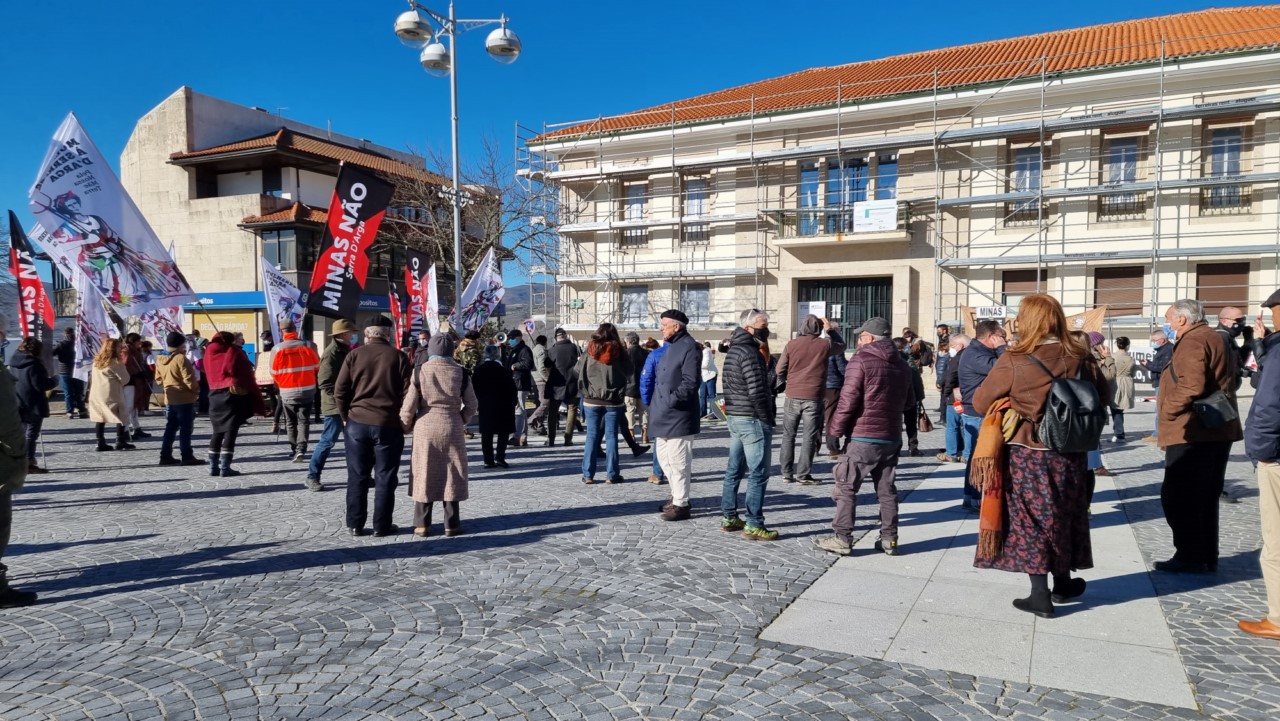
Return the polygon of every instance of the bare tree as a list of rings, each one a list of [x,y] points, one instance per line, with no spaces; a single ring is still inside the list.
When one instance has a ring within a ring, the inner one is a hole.
[[[537,184],[523,184],[517,181],[513,162],[492,137],[485,137],[478,157],[462,166],[460,180],[466,204],[463,211],[462,268],[465,282],[476,270],[489,248],[495,248],[497,257],[505,263],[515,263],[528,274],[532,266],[554,267],[554,253],[545,249],[554,247],[555,232],[543,220],[549,189]],[[436,262],[438,282],[442,287],[451,287],[453,260],[453,216],[449,181],[442,185],[433,178],[398,178],[391,206],[396,211],[389,214],[375,252],[393,244],[423,251]],[[451,160],[446,152],[433,148],[421,154],[429,171],[443,178],[451,177]]]

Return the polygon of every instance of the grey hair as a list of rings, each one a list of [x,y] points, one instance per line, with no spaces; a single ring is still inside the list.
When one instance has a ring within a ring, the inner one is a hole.
[[[1173,316],[1185,318],[1188,323],[1196,323],[1204,320],[1203,306],[1199,301],[1192,299],[1183,299],[1175,302],[1172,307]]]
[[[390,341],[393,337],[394,329],[386,326],[369,326],[364,329],[364,336],[366,339],[377,338]]]
[[[1152,340],[1159,338],[1161,338],[1168,341],[1168,334],[1164,330],[1160,329],[1153,332],[1150,336]]]
[[[971,339],[970,337],[962,333],[958,333],[950,335],[950,344],[954,345],[958,343],[965,347],[970,343]]]
[[[753,323],[759,318],[763,317],[767,322],[769,319],[769,314],[759,309],[752,308],[743,311],[740,315],[740,325],[746,327]]]

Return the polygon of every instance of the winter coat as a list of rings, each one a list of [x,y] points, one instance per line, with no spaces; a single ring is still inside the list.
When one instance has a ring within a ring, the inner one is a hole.
[[[533,357],[535,382],[540,383],[545,382],[548,375],[547,367],[547,347],[543,344],[534,344],[532,351]]]
[[[351,351],[344,361],[334,387],[334,397],[341,417],[353,422],[386,428],[399,426],[399,416],[412,375],[412,369],[408,358],[384,339],[371,336],[367,343]]]
[[[946,364],[946,371],[941,373],[941,380],[939,388],[946,407],[954,404],[953,391],[959,387],[958,373],[961,359],[967,349],[967,347],[956,352]],[[939,370],[943,364],[939,362]]]
[[[464,338],[458,345],[454,352],[454,360],[470,375],[483,361],[483,347],[479,340]]]
[[[1135,388],[1133,374],[1135,367],[1135,362],[1127,351],[1116,351],[1113,356],[1116,376],[1115,387],[1115,396],[1112,407],[1122,411],[1134,408]]]
[[[204,365],[206,378],[210,391],[238,387],[249,400],[242,408],[237,408],[236,414],[243,420],[249,415],[265,415],[264,399],[255,379],[254,368],[243,348],[234,344],[224,345],[216,338],[207,344],[204,356]]]
[[[1036,450],[1048,450],[1036,437],[1036,430],[1045,408],[1053,377],[1075,377],[1078,370],[1083,381],[1092,382],[1104,404],[1108,397],[1107,383],[1092,354],[1080,359],[1068,354],[1062,344],[1055,340],[1046,342],[1034,349],[1033,354],[1048,370],[1048,374],[1027,354],[1003,353],[973,396],[973,404],[984,414],[993,402],[1009,396],[1012,409],[1024,419],[1009,443]],[[978,345],[972,343],[966,351],[967,356]]]
[[[194,366],[182,350],[170,350],[169,355],[158,357],[156,365],[156,377],[162,388],[167,405],[183,405],[196,403],[199,395],[199,385],[195,375]]]
[[[1162,373],[1157,399],[1158,435],[1160,447],[1191,443],[1237,441],[1244,437],[1239,418],[1216,429],[1209,429],[1201,423],[1192,408],[1192,402],[1221,389],[1235,405],[1238,373],[1234,358],[1221,341],[1216,332],[1205,323],[1201,322],[1193,325],[1178,336],[1169,364]]]
[[[948,350],[948,352],[937,354],[935,358],[935,384],[940,390],[947,371],[951,364],[952,357]]]
[[[319,368],[317,372],[317,383],[320,395],[320,408],[322,416],[340,416],[338,405],[334,397],[334,388],[341,368],[350,349],[348,345],[332,339],[321,356]]]
[[[891,340],[883,339],[862,346],[849,362],[846,369],[844,381],[828,436],[863,438],[900,442],[903,430],[903,413],[917,404],[913,381],[914,374]]]
[[[627,386],[632,375],[632,368],[629,356],[622,347],[609,344],[603,344],[597,348],[593,343],[579,361],[578,370],[578,392],[584,403],[591,405],[618,406],[623,405]]]
[[[719,373],[715,362],[714,353],[711,349],[704,346],[702,350],[701,375],[701,379],[703,383],[716,379]]]
[[[103,423],[110,425],[121,425],[125,416],[123,389],[129,378],[124,363],[117,360],[104,368],[93,365],[87,404],[91,421]]]
[[[975,394],[1005,350],[1004,346],[994,350],[974,340],[966,349],[958,361],[958,380],[963,402],[963,414],[972,417],[981,417],[985,415],[987,407],[976,408],[973,399]]]
[[[1280,362],[1273,362],[1264,365],[1259,374],[1259,382],[1249,414],[1245,435],[1245,445],[1248,456],[1257,462],[1277,462],[1280,458]],[[1264,352],[1268,354],[1280,352],[1275,350],[1280,344],[1280,333],[1272,333],[1262,340]]]
[[[798,336],[787,343],[777,366],[777,374],[780,382],[785,384],[788,399],[821,400],[825,389],[828,359],[833,352],[831,342],[821,337],[822,323],[815,315],[806,317]]]
[[[723,363],[721,389],[726,415],[752,417],[772,426],[776,423],[776,408],[772,388],[769,383],[767,362],[760,351],[760,342],[745,329],[740,327],[733,332]]]
[[[625,393],[627,398],[641,398],[640,385],[640,378],[647,361],[649,350],[636,344],[627,348],[627,353],[631,363],[632,372],[629,378]]]
[[[10,492],[18,490],[23,486],[28,470],[28,461],[25,449],[25,434],[19,416],[13,378],[0,357],[0,492]]]
[[[1158,390],[1163,372],[1168,365],[1169,361],[1174,349],[1174,344],[1171,342],[1167,342],[1155,350],[1150,361],[1141,364],[1141,367],[1148,371],[1151,375],[1153,388]]]
[[[47,392],[56,387],[59,380],[50,376],[46,367],[40,358],[21,352],[14,352],[9,365],[10,373],[14,377],[20,418],[23,423],[34,423],[39,419],[48,418],[50,414]]]
[[[468,477],[465,426],[475,414],[478,405],[476,395],[464,369],[451,359],[438,357],[429,360],[418,369],[415,379],[410,383],[399,411],[399,420],[406,432],[412,432],[409,494],[415,502],[462,501],[468,498]],[[502,372],[509,377],[509,373],[503,367]]]
[[[658,364],[669,346],[663,345],[649,352],[641,372],[639,381],[640,391],[640,397],[643,404],[647,406],[651,403],[655,386],[655,381]]]
[[[75,367],[75,362],[76,344],[74,338],[70,339],[64,338],[53,347],[53,356],[56,362],[56,373],[59,375],[72,375]]]
[[[1095,351],[1093,354],[1094,359],[1102,375],[1107,387],[1107,393],[1102,396],[1102,400],[1106,404],[1108,408],[1114,407],[1114,401],[1117,387],[1116,382],[1117,374],[1115,361],[1113,357],[1102,357]]]
[[[530,392],[535,390],[532,373],[534,366],[534,360],[532,350],[521,341],[509,351],[506,364],[510,371],[518,391]]]
[[[833,329],[828,332],[828,339],[832,346],[832,352],[827,361],[826,377],[824,386],[826,390],[838,390],[842,388],[844,375],[848,361],[845,355],[846,345],[838,331]]]
[[[548,351],[548,360],[549,376],[544,387],[545,399],[568,403],[576,402],[578,389],[577,366],[582,351],[568,339],[555,342]]]
[[[473,372],[470,384],[474,389],[478,404],[479,422],[479,432],[508,436],[515,431],[515,410],[517,403],[517,390],[511,374],[499,361],[485,361]]]
[[[701,345],[683,329],[666,342],[669,350],[664,353],[656,369],[653,396],[650,405],[650,436],[660,438],[675,438],[697,434],[700,430],[698,399],[698,388],[701,382]]]

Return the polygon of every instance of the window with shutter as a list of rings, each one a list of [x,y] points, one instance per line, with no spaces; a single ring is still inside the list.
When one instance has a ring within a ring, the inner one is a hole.
[[[1094,272],[1095,306],[1107,305],[1107,317],[1142,315],[1145,280],[1145,271],[1143,266],[1097,267]]]
[[[1002,304],[1010,308],[1010,312],[1014,312],[1024,296],[1038,292],[1043,292],[1047,290],[1047,270],[1041,269],[1037,275],[1037,270],[1031,269],[1029,270],[1011,270],[1002,272]],[[1039,282],[1037,288],[1037,277]]]
[[[1250,265],[1245,261],[1235,263],[1206,263],[1197,265],[1197,298],[1204,306],[1204,313],[1209,316],[1216,315],[1225,306],[1247,307],[1249,303],[1249,277]]]

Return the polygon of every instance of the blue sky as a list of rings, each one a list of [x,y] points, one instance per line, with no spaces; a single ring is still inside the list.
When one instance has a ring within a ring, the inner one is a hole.
[[[116,164],[135,120],[182,85],[235,102],[280,111],[288,117],[396,148],[449,147],[448,82],[422,73],[413,50],[401,46],[391,31],[394,18],[408,6],[400,0],[273,0],[220,0],[208,3],[162,3],[155,0],[115,0],[97,3],[5,2],[0,10],[0,69],[5,80],[5,109],[0,115],[0,209],[11,206],[27,223],[26,194],[52,133],[66,113],[74,110],[105,155]],[[613,114],[804,69],[973,42],[1149,16],[1248,3],[1177,0],[1075,0],[1070,3],[987,2],[801,3],[650,0],[644,3],[573,0],[459,0],[458,16],[478,19],[507,13],[526,50],[513,66],[492,62],[482,48],[486,29],[463,35],[458,49],[462,154],[475,151],[486,134],[513,151],[515,122],[530,126]],[[444,12],[448,4],[434,0],[427,5]]]

